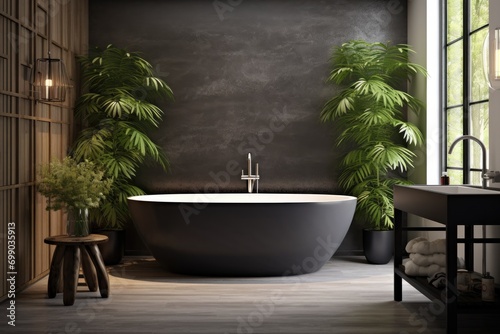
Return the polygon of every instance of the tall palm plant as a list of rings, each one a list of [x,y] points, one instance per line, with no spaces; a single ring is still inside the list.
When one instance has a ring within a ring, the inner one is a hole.
[[[148,136],[148,132],[158,126],[164,112],[153,102],[159,98],[173,98],[173,93],[164,81],[154,75],[151,65],[137,53],[132,52],[109,45],[105,50],[96,49],[88,55],[79,58],[82,69],[83,87],[86,92],[78,98],[75,110],[75,115],[82,118],[84,126],[72,147],[72,155],[79,160],[87,159],[103,165],[107,175],[113,182],[110,192],[100,209],[91,211],[91,219],[100,227],[121,228],[129,218],[127,197],[145,193],[132,183],[139,167],[149,160],[157,163],[166,171],[168,167],[168,160],[161,148]]]
[[[341,91],[326,103],[321,113],[321,120],[325,122],[330,121],[336,122],[341,129],[336,143],[352,149],[342,158],[339,184],[345,192],[358,198],[356,214],[367,222],[375,230],[393,229],[394,208],[393,203],[393,185],[398,184],[411,184],[402,175],[411,167],[416,156],[408,146],[417,146],[422,144],[423,136],[417,126],[406,120],[406,112],[418,113],[422,106],[422,102],[404,91],[408,81],[418,74],[427,75],[424,68],[408,61],[408,53],[412,51],[408,45],[403,44],[393,45],[355,40],[344,44],[334,50],[331,60],[333,66],[328,81],[339,86]]]

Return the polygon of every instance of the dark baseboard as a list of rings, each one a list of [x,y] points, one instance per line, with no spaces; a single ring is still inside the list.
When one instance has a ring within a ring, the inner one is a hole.
[[[364,255],[363,250],[338,250],[334,255],[333,257],[340,256],[362,256]]]
[[[152,256],[152,255],[149,251],[145,250],[125,250],[125,256]]]
[[[364,254],[362,250],[339,250],[334,254],[334,258],[336,256],[363,256]],[[149,251],[140,249],[141,250],[136,250],[130,249],[132,250],[125,250],[125,256],[151,256],[151,254]]]

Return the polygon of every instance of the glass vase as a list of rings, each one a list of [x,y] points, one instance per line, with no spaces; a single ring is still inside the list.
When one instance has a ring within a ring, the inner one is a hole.
[[[81,237],[89,235],[89,214],[88,209],[72,208],[68,208],[67,225],[67,232],[68,236]]]

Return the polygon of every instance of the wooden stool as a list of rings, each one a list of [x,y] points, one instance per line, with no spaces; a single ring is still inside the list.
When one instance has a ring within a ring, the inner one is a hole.
[[[80,264],[82,267],[86,283],[90,291],[97,291],[97,284],[102,298],[107,298],[109,295],[109,280],[103,260],[97,244],[108,241],[108,237],[103,235],[95,234],[91,234],[84,237],[74,237],[65,235],[53,236],[45,238],[43,242],[53,245],[57,245],[51,263],[48,284],[48,298],[54,298],[58,291],[59,282],[61,275],[61,268],[64,261],[63,276],[63,301],[65,306],[69,306],[74,304],[78,281]]]

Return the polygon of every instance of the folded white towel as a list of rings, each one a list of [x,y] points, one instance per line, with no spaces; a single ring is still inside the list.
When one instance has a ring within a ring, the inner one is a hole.
[[[446,239],[437,239],[431,242],[426,239],[427,238],[419,237],[409,241],[404,249],[409,253],[419,253],[425,255],[430,255],[438,253],[446,253]]]
[[[417,253],[410,253],[409,256],[412,261],[417,265],[422,266],[428,266],[434,264],[436,264],[442,267],[446,267],[446,254],[440,253],[429,255],[424,255]],[[461,257],[457,257],[457,269],[461,269],[465,268],[465,260]]]
[[[409,256],[412,261],[417,265],[422,266],[428,266],[433,264],[437,264],[442,267],[446,266],[446,254],[441,253],[437,253],[429,255],[425,255],[418,253],[410,253]]]
[[[419,237],[409,240],[405,248],[406,252],[411,253],[413,252],[413,246],[417,243],[425,241],[429,241],[425,238],[421,237]]]
[[[427,276],[429,277],[433,275],[438,272],[446,272],[446,268],[438,265],[437,264],[433,264],[428,266],[420,266],[414,263],[411,259],[408,258],[403,261],[403,264],[405,268],[405,272],[407,275],[414,276]]]

